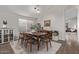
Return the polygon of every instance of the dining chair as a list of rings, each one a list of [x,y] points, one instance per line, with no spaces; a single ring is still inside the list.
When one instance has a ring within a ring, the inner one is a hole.
[[[22,45],[23,44],[24,38],[23,33],[20,33],[18,43],[20,40]]]
[[[52,38],[52,34],[53,32],[52,31],[44,30],[44,32],[48,34],[48,38],[47,36],[48,40],[49,38],[50,46],[53,46],[51,44]]]
[[[31,35],[28,33],[20,33],[19,38],[21,40],[21,44],[25,46],[23,47],[27,47],[25,48],[29,47],[30,49],[30,53],[32,50],[32,35]]]
[[[51,45],[52,47],[51,42],[53,39],[53,33],[54,32],[50,31],[49,31],[48,35],[49,33],[49,37],[50,47]]]
[[[47,34],[42,36],[41,39],[42,37],[41,42],[42,40],[43,44],[44,42],[47,49],[48,52],[48,45],[50,41],[50,47],[51,45],[51,41],[49,37],[51,36],[47,33]]]
[[[35,45],[36,45],[36,48],[38,43],[38,42],[36,37],[31,34],[27,33],[25,33],[24,36],[25,44],[26,48],[29,47],[30,48],[30,52],[32,52],[32,46]]]
[[[24,38],[24,44],[26,48],[29,47],[30,49],[30,53],[32,50],[32,37],[29,33],[25,33],[23,34]]]

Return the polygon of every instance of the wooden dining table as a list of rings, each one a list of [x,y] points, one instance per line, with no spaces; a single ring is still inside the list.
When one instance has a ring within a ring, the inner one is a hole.
[[[40,39],[42,35],[43,36],[47,34],[48,33],[42,32],[27,32],[34,37],[36,37],[38,45],[37,43],[38,49],[39,50],[40,43]]]

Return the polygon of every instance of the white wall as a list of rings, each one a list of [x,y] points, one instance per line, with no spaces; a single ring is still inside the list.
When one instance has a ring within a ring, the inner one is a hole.
[[[77,17],[77,8],[74,6],[68,6],[66,9],[65,7],[64,14],[65,12],[64,16],[65,20],[70,18]]]

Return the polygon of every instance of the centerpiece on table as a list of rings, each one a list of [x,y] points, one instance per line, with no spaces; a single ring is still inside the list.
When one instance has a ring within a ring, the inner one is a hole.
[[[33,33],[34,32],[37,31],[41,29],[41,25],[39,23],[31,25],[31,29]]]

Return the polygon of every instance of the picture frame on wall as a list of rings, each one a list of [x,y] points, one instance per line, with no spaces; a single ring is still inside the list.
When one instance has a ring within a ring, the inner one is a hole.
[[[50,25],[51,21],[49,20],[45,20],[44,23],[45,28],[46,27],[50,27]]]

